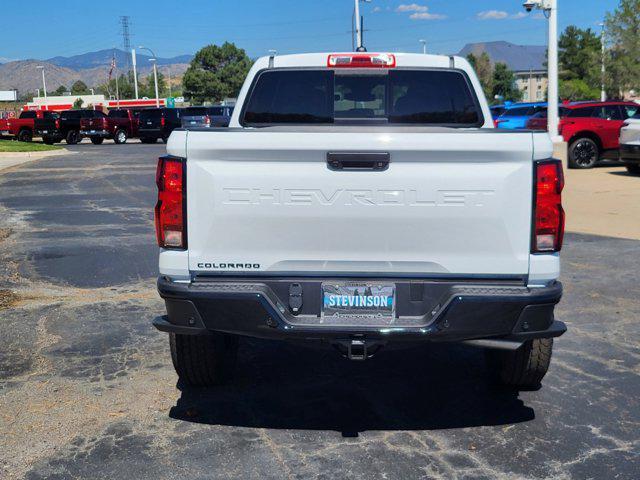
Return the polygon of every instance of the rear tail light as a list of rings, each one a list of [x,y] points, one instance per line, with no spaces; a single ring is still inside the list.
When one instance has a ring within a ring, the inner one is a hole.
[[[165,118],[163,117],[161,117],[160,125],[163,127],[165,126]]]
[[[57,119],[55,121],[55,128],[58,129],[60,128],[60,121],[61,120]]]
[[[346,53],[344,54],[333,54],[328,56],[327,66],[331,68],[394,68],[396,65],[396,59],[394,54],[373,54],[351,53]]]
[[[205,116],[204,122],[206,125],[210,125],[211,124],[211,120],[209,116]]]
[[[534,220],[532,253],[544,253],[557,252],[561,250],[564,235],[565,215],[562,206],[561,194],[564,187],[564,179],[561,161],[556,160],[535,162],[534,179],[534,210],[533,214]]]
[[[159,157],[156,175],[156,182],[158,189],[158,199],[155,209],[155,220],[158,245],[163,248],[186,249],[186,230],[185,226],[186,200],[186,159],[171,156]]]

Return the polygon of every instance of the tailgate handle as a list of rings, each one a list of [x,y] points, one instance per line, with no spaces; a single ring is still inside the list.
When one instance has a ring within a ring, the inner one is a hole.
[[[327,164],[329,169],[335,171],[383,171],[388,169],[390,161],[390,153],[386,152],[371,152],[367,153],[347,152],[331,152],[327,154]]]

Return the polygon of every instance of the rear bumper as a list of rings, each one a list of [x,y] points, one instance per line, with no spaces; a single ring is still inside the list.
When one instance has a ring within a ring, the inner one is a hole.
[[[396,284],[396,317],[394,322],[376,325],[374,321],[357,321],[343,320],[338,326],[321,317],[321,284],[330,280],[290,278],[260,278],[244,279],[210,278],[188,283],[175,283],[161,276],[158,281],[158,289],[167,306],[167,315],[154,319],[153,324],[159,330],[171,333],[201,335],[216,331],[262,338],[291,339],[309,339],[335,341],[360,335],[372,340],[441,341],[459,341],[485,339],[502,339],[519,342],[534,338],[547,338],[561,336],[566,330],[565,324],[554,319],[554,307],[562,297],[562,284],[558,282],[544,288],[529,288],[503,282],[457,282],[407,279],[383,280]],[[302,309],[298,315],[292,314],[289,307],[289,290],[294,282],[302,287]]]
[[[110,138],[112,133],[107,130],[81,130],[80,132],[80,136],[83,137],[91,137]]]
[[[139,129],[139,136],[142,137],[146,137],[151,138],[155,137],[157,138],[161,137],[164,133],[162,129],[157,129],[153,128],[155,129]]]
[[[631,164],[640,164],[640,145],[623,144],[620,148],[620,158],[624,163]]]

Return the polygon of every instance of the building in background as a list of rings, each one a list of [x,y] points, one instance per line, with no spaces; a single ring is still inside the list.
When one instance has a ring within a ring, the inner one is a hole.
[[[129,107],[133,108],[138,107],[156,107],[156,100],[146,98],[134,100],[123,99],[119,100],[110,99],[106,99],[104,95],[100,94],[98,95],[78,95],[56,96],[49,96],[45,99],[44,97],[34,97],[32,102],[28,102],[23,108],[23,110],[38,110],[61,111],[72,109],[78,98],[83,100],[82,108],[94,108],[102,110],[108,109]],[[161,107],[167,105],[167,99],[161,98],[159,102]]]
[[[517,88],[523,93],[522,102],[531,102],[545,101],[547,97],[548,79],[546,65],[546,46],[535,46],[517,45],[503,41],[495,41],[497,42],[475,43],[468,44],[457,54],[464,57],[469,54],[480,55],[485,51],[493,63],[505,63],[515,74]]]

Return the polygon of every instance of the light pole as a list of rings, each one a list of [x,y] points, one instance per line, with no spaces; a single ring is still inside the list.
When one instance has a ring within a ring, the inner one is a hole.
[[[149,61],[153,62],[153,66],[154,80],[155,88],[156,106],[160,108],[159,93],[158,89],[157,66],[157,58],[154,52],[149,48],[142,46],[137,47],[142,50],[146,50],[150,52],[152,56]]]
[[[526,10],[530,12],[534,9],[542,10],[545,16],[548,20],[548,104],[548,130],[553,143],[563,141],[558,136],[559,112],[559,96],[558,73],[558,35],[557,0],[526,0],[523,5]]]
[[[425,54],[427,53],[426,46],[426,40],[422,39],[420,39],[419,42],[420,43],[422,44],[423,50],[423,54]]]
[[[607,100],[606,87],[606,68],[605,64],[606,56],[605,30],[605,23],[601,23],[600,26],[602,27],[601,40],[601,46],[602,50],[601,57],[601,101],[604,102]]]
[[[360,15],[359,2],[365,2],[369,3],[372,0],[354,0],[354,6],[356,25],[356,51],[364,51],[363,43],[362,38],[362,19]]]
[[[46,86],[45,73],[44,66],[38,66],[35,68],[41,69],[42,73],[43,89],[44,94],[45,104],[47,103],[47,93]]]

